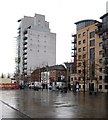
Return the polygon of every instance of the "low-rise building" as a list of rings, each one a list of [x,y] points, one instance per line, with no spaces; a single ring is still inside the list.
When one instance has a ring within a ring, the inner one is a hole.
[[[51,84],[55,82],[55,83],[58,82],[66,81],[66,67],[65,69],[64,65],[55,65],[53,66],[48,66],[41,68],[36,69],[36,70],[31,73],[30,79],[32,82],[35,81],[33,82],[37,81],[41,82],[45,84]]]

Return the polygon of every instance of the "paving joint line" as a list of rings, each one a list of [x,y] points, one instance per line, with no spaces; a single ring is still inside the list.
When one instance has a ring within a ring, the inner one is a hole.
[[[7,103],[1,100],[0,100],[2,103],[13,109],[18,112],[24,116],[25,116],[30,119],[31,117],[27,115],[19,110],[13,107]]]

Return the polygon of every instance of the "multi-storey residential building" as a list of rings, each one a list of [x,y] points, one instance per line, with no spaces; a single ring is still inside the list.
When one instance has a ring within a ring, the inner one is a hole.
[[[76,82],[78,83],[79,81],[80,90],[85,90],[83,91],[90,90],[102,90],[102,39],[101,35],[97,34],[98,26],[99,22],[95,20],[83,20],[75,23],[76,25],[77,31],[75,35],[73,35],[74,39],[74,42],[72,43],[76,44],[74,46],[74,57],[73,55],[75,62],[76,60],[76,67],[77,72],[73,75],[72,74],[73,83]]]
[[[103,84],[104,82],[103,90],[108,92],[108,13],[105,14],[99,18],[102,19],[102,23],[99,28],[99,34],[103,35],[102,36],[103,46],[103,74],[104,72],[103,77],[103,82],[104,80]]]
[[[106,3],[106,13],[108,13],[108,0]]]
[[[35,14],[35,16],[33,17],[23,16],[25,17],[17,21],[21,23],[20,24],[18,30],[19,30],[18,33],[17,42],[18,40],[18,73],[23,76],[23,80],[31,71],[31,70],[35,70],[34,69],[43,67],[47,65],[51,66],[56,64],[56,35],[55,33],[51,33],[50,30],[49,26],[49,22],[45,21],[45,16],[43,15]]]

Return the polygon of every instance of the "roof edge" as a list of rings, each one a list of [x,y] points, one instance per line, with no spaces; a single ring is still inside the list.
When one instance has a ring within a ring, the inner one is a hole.
[[[77,22],[73,23],[76,24],[83,22],[92,21],[94,21],[96,24],[96,22],[100,22],[99,21],[91,19],[84,19],[86,20],[81,20]]]

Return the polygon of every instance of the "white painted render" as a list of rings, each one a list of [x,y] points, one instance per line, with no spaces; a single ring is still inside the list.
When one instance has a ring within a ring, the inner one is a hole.
[[[20,28],[21,33],[20,40],[20,74],[22,74],[24,72],[30,73],[30,70],[33,70],[37,68],[38,67],[42,67],[47,66],[45,65],[51,66],[56,64],[56,35],[55,33],[51,33],[49,28],[49,24],[46,20],[45,22],[45,16],[43,15],[35,14],[35,16],[33,17],[23,16],[25,17],[21,19]],[[26,50],[22,50],[24,49],[24,44],[23,46],[24,39],[23,41],[24,36],[27,37],[27,40],[24,40],[28,43],[25,45],[27,48]],[[25,60],[22,58],[24,57],[23,53],[26,52],[28,53],[25,56],[28,58]],[[27,30],[27,34],[25,35],[23,34],[24,30]],[[24,67],[27,67],[27,70],[22,71]],[[25,65],[22,63],[27,62],[27,64]],[[31,26],[31,27],[29,30],[28,27]]]
[[[108,13],[108,0],[106,3],[106,13]]]

